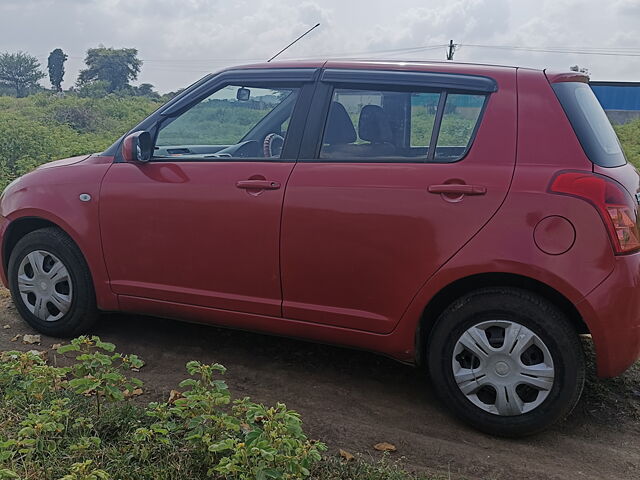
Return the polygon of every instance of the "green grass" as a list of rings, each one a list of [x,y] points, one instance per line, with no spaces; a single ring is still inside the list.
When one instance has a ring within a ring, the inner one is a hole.
[[[359,458],[348,462],[336,458],[326,457],[318,463],[312,471],[310,478],[314,480],[344,480],[348,479],[353,480],[436,480],[448,478],[445,476],[434,476],[410,473],[404,470],[401,465],[386,459],[371,463]]]
[[[637,167],[640,168],[640,119],[622,125],[618,125],[614,127],[621,142],[627,158],[629,162],[630,162]]]
[[[158,140],[158,145],[232,145],[237,143],[264,117],[269,113],[271,109],[257,109],[246,108],[243,104],[235,105],[231,102],[219,101],[215,102],[204,102],[191,109],[188,113],[177,119],[160,132]]]

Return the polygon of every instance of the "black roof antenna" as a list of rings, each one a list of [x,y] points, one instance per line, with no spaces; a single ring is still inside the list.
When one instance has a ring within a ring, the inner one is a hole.
[[[292,42],[285,47],[270,58],[267,62],[270,62],[297,42],[316,28],[321,24],[319,23],[318,23],[312,27],[304,33],[298,37]]]

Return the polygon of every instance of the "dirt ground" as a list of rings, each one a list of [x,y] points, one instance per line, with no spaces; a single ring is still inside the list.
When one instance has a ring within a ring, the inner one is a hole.
[[[580,404],[567,420],[546,433],[522,440],[505,440],[478,433],[453,418],[436,399],[428,380],[421,371],[369,353],[255,334],[153,318],[110,314],[104,316],[95,331],[102,339],[116,344],[119,352],[139,354],[148,364],[136,375],[145,382],[145,397],[150,401],[164,398],[186,375],[183,365],[189,360],[223,363],[228,369],[225,379],[236,396],[250,396],[256,401],[272,404],[280,400],[301,413],[308,436],[327,442],[331,456],[341,448],[368,459],[381,457],[371,446],[379,442],[392,442],[399,450],[391,456],[407,469],[441,475],[445,478],[490,479],[640,479],[640,364],[620,378],[607,381],[589,380]],[[49,348],[60,340],[44,337],[40,346],[25,345],[11,339],[20,334],[34,333],[17,315],[5,290],[0,292],[0,350],[16,349]]]

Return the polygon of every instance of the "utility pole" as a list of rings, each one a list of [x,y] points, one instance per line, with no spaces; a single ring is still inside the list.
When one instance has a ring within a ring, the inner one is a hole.
[[[450,61],[453,60],[454,55],[456,46],[453,41],[454,40],[450,40],[449,46],[448,49],[446,56],[446,59]]]

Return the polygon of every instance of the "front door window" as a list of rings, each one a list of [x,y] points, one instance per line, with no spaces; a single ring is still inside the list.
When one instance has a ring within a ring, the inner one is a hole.
[[[230,85],[218,90],[179,116],[165,120],[160,127],[155,146],[154,158],[160,160],[169,158],[173,161],[180,160],[187,161],[195,157],[220,158],[280,158],[286,141],[288,125],[298,94],[298,88],[256,88],[237,85]]]

